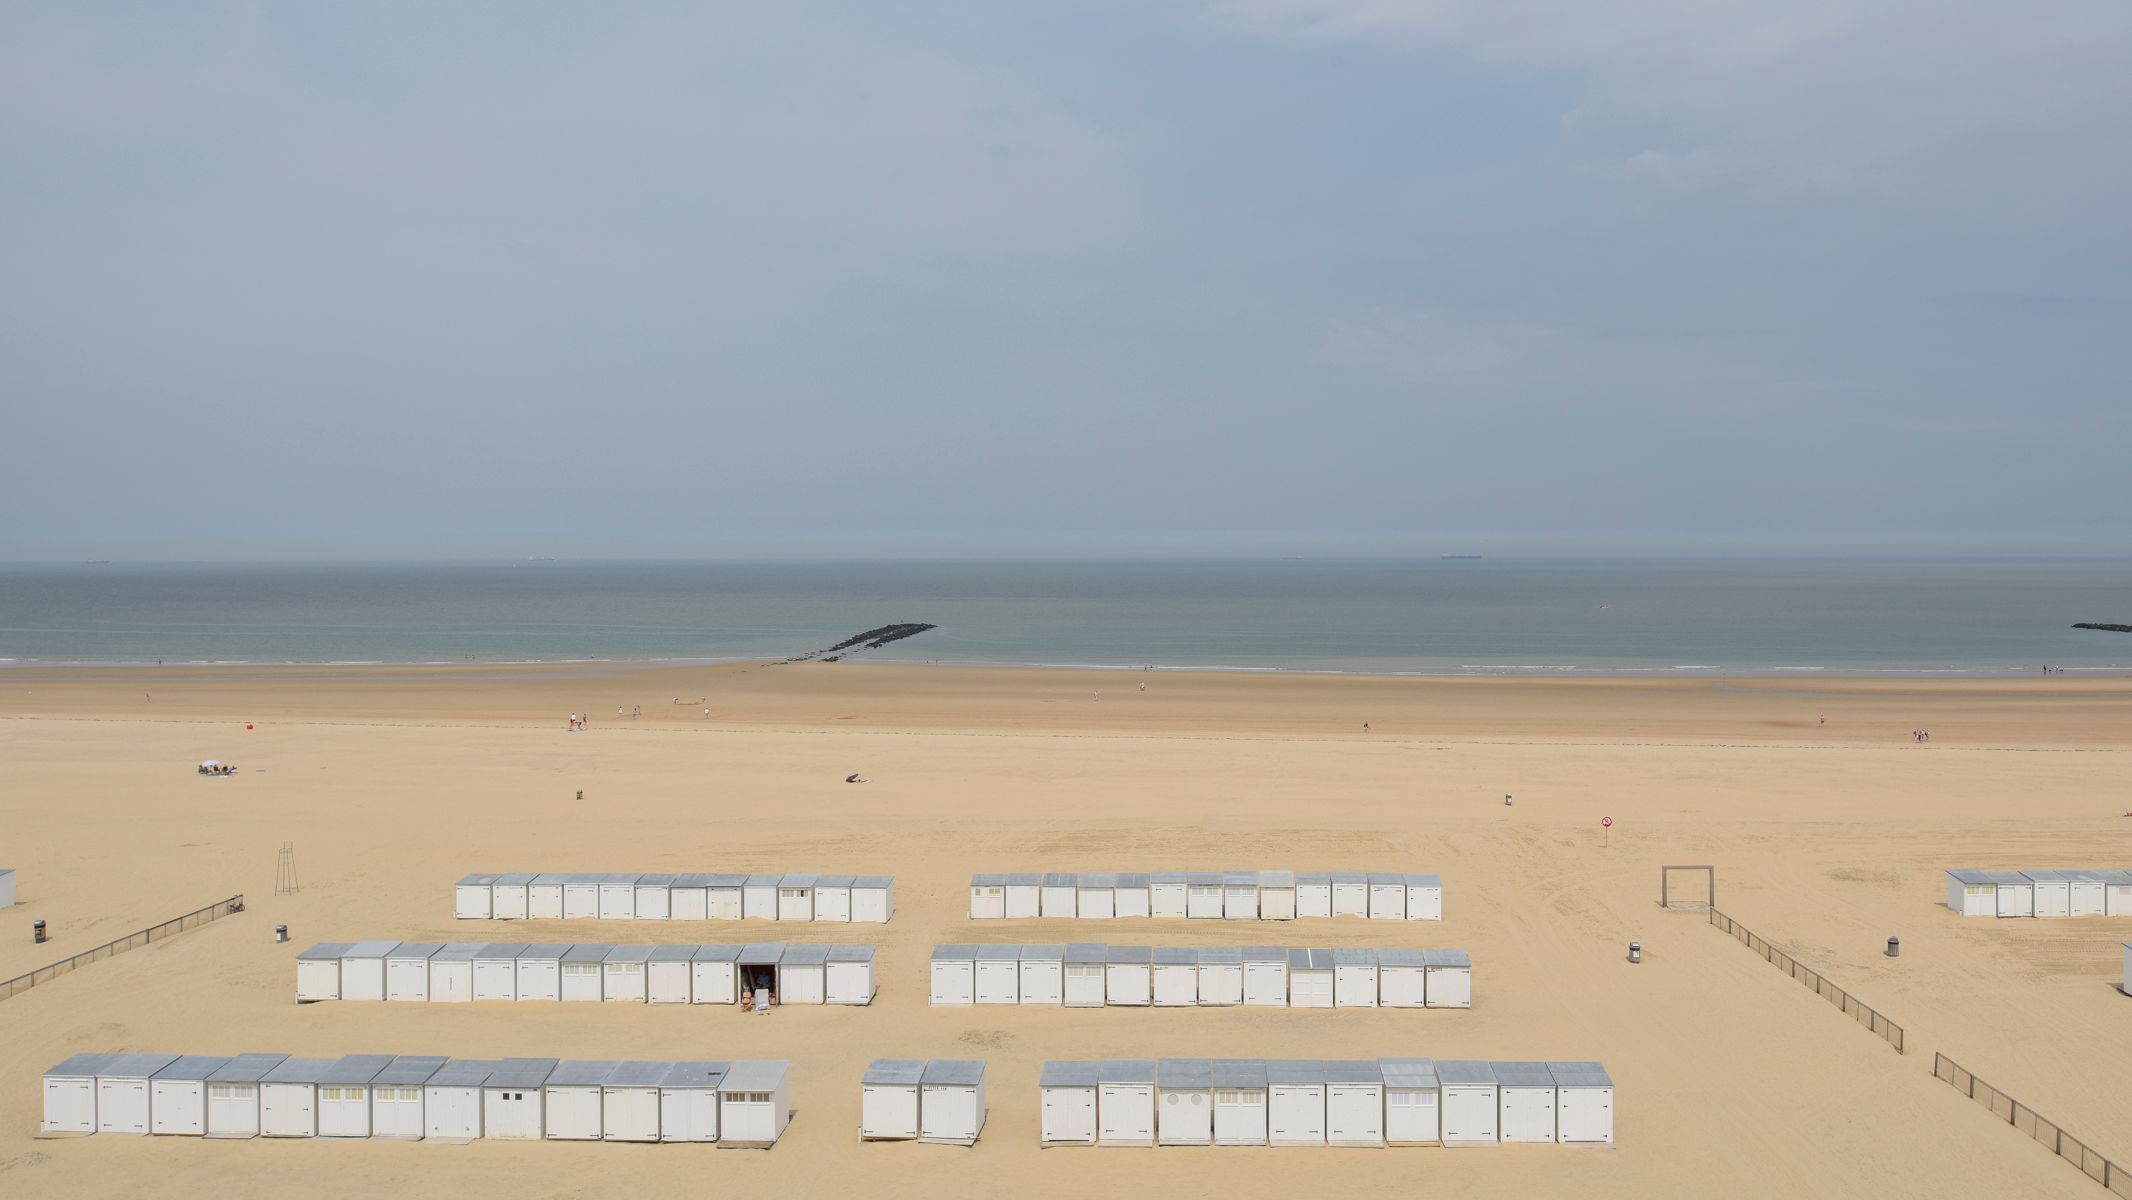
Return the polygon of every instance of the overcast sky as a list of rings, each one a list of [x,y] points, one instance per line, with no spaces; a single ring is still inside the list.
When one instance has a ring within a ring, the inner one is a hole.
[[[2132,10],[2120,0],[1792,0],[1779,4],[1692,0],[1261,0],[1203,4],[55,4],[0,1],[0,504],[0,559],[166,558],[1666,551],[2132,551]]]

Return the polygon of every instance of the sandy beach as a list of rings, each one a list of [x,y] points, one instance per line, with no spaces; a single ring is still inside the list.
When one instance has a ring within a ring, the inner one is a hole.
[[[1365,1195],[1926,1195],[2094,1196],[2101,1189],[1930,1076],[1936,1049],[2132,1163],[2132,1001],[2114,987],[2132,920],[1963,921],[1944,908],[1944,867],[2132,866],[2132,681],[1435,679],[838,665],[0,670],[0,866],[17,867],[22,904],[0,913],[0,975],[11,975],[239,891],[250,911],[0,1003],[0,1193],[78,1196],[439,1194],[608,1195],[619,1177],[660,1196],[689,1187],[1052,1195],[1162,1186],[1190,1195],[1334,1184]],[[40,1070],[75,1051],[111,1050],[792,1059],[797,1116],[769,1154],[674,1146],[36,1139]],[[1168,1056],[1601,1059],[1618,1083],[1616,1149],[1039,1150],[1035,1080],[1044,1059]],[[881,991],[871,1008],[784,1009],[762,1020],[725,1009],[636,1006],[293,1004],[294,953],[317,940],[873,941]],[[927,1009],[923,960],[939,941],[1062,941],[1071,938],[1143,944],[1457,946],[1476,960],[1471,1011]],[[972,870],[1365,868],[1439,872],[1447,890],[1443,923],[985,922],[964,918]],[[450,884],[470,870],[716,870],[892,873],[898,912],[889,926],[453,921]],[[975,1149],[855,1142],[859,1076],[872,1057],[986,1057],[991,1117]],[[1902,1056],[1694,914],[1657,908],[1659,864],[1714,863],[1720,907],[1908,1027]],[[273,896],[275,848],[294,842],[302,892]],[[194,774],[205,756],[240,766],[228,780]]]

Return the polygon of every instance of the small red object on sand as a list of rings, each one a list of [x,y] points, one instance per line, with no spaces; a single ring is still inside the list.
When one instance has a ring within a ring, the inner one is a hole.
[[[247,723],[246,728],[248,731],[253,730],[254,727],[252,723]]]

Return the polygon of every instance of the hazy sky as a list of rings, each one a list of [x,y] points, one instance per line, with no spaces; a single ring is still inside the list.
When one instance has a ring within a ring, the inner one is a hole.
[[[1792,0],[1779,4],[1692,0],[1268,0],[1199,4],[60,4],[0,1],[0,273],[1,559],[87,558],[1647,550],[2132,550],[2132,10],[2120,0]]]

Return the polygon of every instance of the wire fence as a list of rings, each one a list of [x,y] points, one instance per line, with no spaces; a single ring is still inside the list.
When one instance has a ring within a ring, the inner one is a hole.
[[[1934,1052],[1934,1075],[1963,1093],[1997,1117],[2026,1134],[2114,1194],[2132,1197],[2132,1175],[2059,1126],[1966,1070],[1942,1053]]]
[[[0,981],[0,1001],[69,973],[78,968],[183,932],[227,916],[244,911],[244,896],[239,894],[210,905],[5,981]]]
[[[1888,1020],[1885,1016],[1815,970],[1804,965],[1713,907],[1709,910],[1709,923],[1729,934],[1807,987],[1885,1040],[1899,1053],[1905,1053],[1905,1035],[1903,1027]]]

